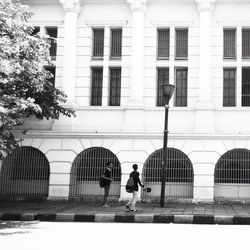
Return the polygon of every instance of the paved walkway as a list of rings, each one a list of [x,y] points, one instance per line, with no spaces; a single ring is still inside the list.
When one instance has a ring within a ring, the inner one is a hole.
[[[110,222],[163,223],[182,223],[205,224],[245,224],[250,225],[250,204],[193,204],[167,203],[164,208],[159,207],[159,204],[155,203],[138,203],[137,208],[139,212],[128,212],[123,203],[114,203],[108,208],[102,208],[98,203],[93,203],[58,201],[30,202],[25,201],[19,202],[6,202],[0,201],[0,220],[21,220],[28,221],[32,220],[49,221],[102,222]]]

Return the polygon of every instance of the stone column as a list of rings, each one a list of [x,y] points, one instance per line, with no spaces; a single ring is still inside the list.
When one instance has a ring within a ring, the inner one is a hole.
[[[144,15],[146,8],[146,4],[147,0],[127,0],[132,12],[132,39],[131,58],[130,91],[130,99],[126,111],[124,130],[136,131],[140,131],[144,130],[143,125],[143,116],[144,112],[143,107],[144,107],[143,98],[143,92],[144,70]]]
[[[133,104],[138,105],[143,105],[143,83],[144,73],[143,75],[144,67],[144,13],[146,9],[146,0],[127,0],[130,5],[132,13],[132,39],[131,62],[131,89],[130,99]]]
[[[77,39],[77,28],[78,16],[80,12],[80,0],[60,0],[65,12],[64,25],[64,38],[63,59],[62,82],[62,89],[67,96],[67,103],[63,105],[72,109],[75,105],[75,97],[76,75],[76,61]],[[73,130],[74,120],[73,116],[71,118],[61,115],[59,120],[55,120],[52,129],[55,130]]]
[[[212,24],[211,19],[212,12],[215,0],[196,0],[197,5],[198,5],[200,29],[200,49],[199,56],[200,54],[199,67],[199,95],[198,102],[196,108],[196,117],[195,132],[214,132],[214,110],[212,99],[212,77],[211,73],[212,67],[212,55],[211,28]]]
[[[63,6],[65,12],[64,27],[64,40],[63,61],[63,65],[62,86],[63,90],[67,95],[69,104],[73,106],[75,99],[75,95],[76,73],[76,50],[77,42],[76,44],[77,34],[77,27],[78,15],[80,12],[80,0],[60,0],[60,2]]]

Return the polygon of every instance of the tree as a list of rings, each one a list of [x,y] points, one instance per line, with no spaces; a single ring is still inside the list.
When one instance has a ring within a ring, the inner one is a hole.
[[[49,54],[50,40],[48,36],[39,34],[33,35],[34,27],[28,21],[31,17],[31,13],[27,5],[23,5],[17,0],[2,0],[0,3],[0,159],[17,147],[20,139],[16,139],[13,133],[15,128],[23,124],[24,117],[35,116],[40,119],[46,118],[59,119],[60,114],[70,117],[76,115],[73,109],[67,108],[63,105],[67,100],[67,96],[61,91],[53,86],[50,80],[52,75],[49,71],[45,70],[44,65],[51,65],[51,59]]]

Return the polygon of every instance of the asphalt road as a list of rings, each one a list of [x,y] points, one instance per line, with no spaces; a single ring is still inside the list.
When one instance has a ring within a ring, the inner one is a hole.
[[[121,224],[117,223],[86,223],[42,222],[22,222],[0,221],[0,249],[3,250],[66,250],[75,250],[79,249],[90,250],[128,250],[132,249],[137,250],[214,250],[250,250],[250,237],[249,239],[250,226],[234,225],[205,225],[161,224],[147,224],[125,223]]]

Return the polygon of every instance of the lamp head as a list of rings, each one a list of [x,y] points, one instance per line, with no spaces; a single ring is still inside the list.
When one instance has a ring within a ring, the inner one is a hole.
[[[162,84],[163,98],[166,106],[167,105],[169,104],[169,100],[170,100],[174,92],[175,88],[175,86],[170,84]]]

